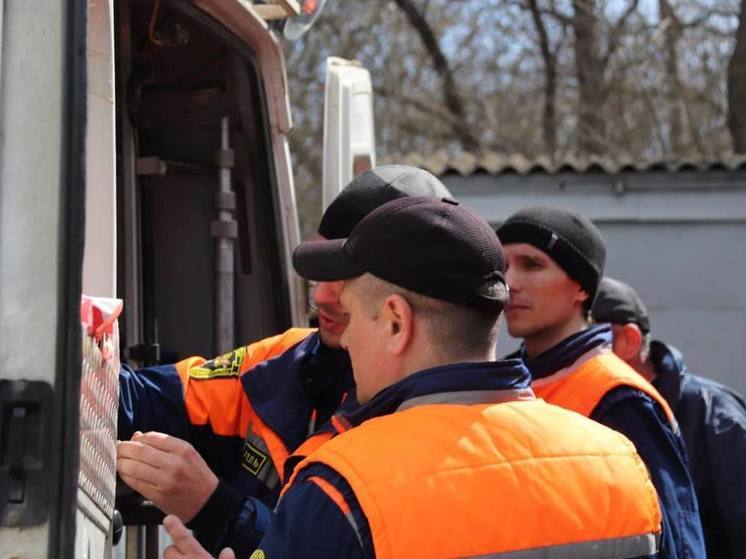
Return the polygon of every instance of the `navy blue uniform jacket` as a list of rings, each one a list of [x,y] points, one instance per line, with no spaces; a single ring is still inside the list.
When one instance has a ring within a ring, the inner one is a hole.
[[[734,559],[746,557],[746,474],[743,469],[746,464],[746,404],[740,395],[719,383],[688,373],[680,352],[676,348],[654,340],[651,344],[650,358],[657,374],[653,383],[671,407],[679,423],[689,458],[689,465],[698,499],[708,557],[720,559]]]
[[[240,436],[226,436],[215,433],[210,423],[199,425],[192,424],[186,411],[182,381],[174,364],[135,370],[124,365],[120,374],[118,438],[128,440],[136,430],[163,432],[190,442],[220,479],[217,489],[189,525],[202,545],[214,555],[224,547],[232,547],[239,557],[248,557],[270,524],[280,488],[276,474],[269,476],[270,483],[245,467],[242,458],[246,441]],[[282,441],[290,453],[309,437],[313,420],[319,426],[328,420],[354,385],[349,357],[346,351],[329,349],[321,343],[317,332],[313,333],[278,356],[258,364],[248,371],[235,371],[235,376],[240,385],[235,388],[235,397],[248,399],[250,407]],[[355,407],[353,397],[346,404]],[[211,382],[206,378],[191,382]]]

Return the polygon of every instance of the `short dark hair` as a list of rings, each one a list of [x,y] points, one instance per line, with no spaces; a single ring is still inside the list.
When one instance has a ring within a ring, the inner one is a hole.
[[[389,295],[396,294],[404,298],[411,306],[416,314],[423,319],[429,336],[435,345],[432,350],[444,358],[459,360],[485,354],[495,349],[502,309],[489,311],[456,304],[426,296],[398,286],[367,272],[354,281],[365,310],[372,316],[376,313],[382,300]],[[499,284],[501,289],[508,290],[504,284]]]

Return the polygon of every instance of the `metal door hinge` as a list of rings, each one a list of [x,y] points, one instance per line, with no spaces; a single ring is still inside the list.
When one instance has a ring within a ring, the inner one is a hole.
[[[49,449],[50,421],[53,399],[53,390],[50,384],[42,381],[0,380],[0,526],[18,527],[38,525],[47,521],[49,506],[49,484],[50,470]]]

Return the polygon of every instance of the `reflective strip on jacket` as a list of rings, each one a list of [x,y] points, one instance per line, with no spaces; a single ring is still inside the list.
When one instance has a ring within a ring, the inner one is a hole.
[[[423,397],[413,407],[368,421],[326,442],[298,466],[284,491],[292,491],[292,483],[303,480],[305,471],[320,463],[338,472],[351,487],[369,526],[376,558],[422,557],[589,558],[593,559],[648,556],[656,553],[662,520],[657,497],[646,469],[632,445],[624,436],[585,418],[538,400],[477,404],[471,394],[468,403],[445,403],[440,394],[433,400]],[[354,518],[338,490],[311,476],[306,480],[317,484],[350,519]]]
[[[660,405],[675,431],[677,431],[676,421],[669,405],[656,389],[649,382],[606,347],[601,347],[590,352],[573,365],[548,376],[533,381],[531,386],[538,398],[589,417],[604,397],[615,388],[626,386],[643,392]]]

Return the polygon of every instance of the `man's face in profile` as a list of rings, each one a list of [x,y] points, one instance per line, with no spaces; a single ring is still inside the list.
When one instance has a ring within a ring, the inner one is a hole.
[[[386,365],[387,324],[378,311],[363,302],[355,279],[343,283],[340,301],[349,319],[341,339],[341,346],[349,352],[356,385],[356,396],[359,403],[365,403],[386,386],[393,384],[397,380],[388,374],[389,369]]]
[[[344,283],[343,281],[335,281],[331,282],[311,282],[311,304],[313,309],[317,311],[319,326],[319,334],[322,341],[326,346],[335,349],[340,347],[340,338],[346,327],[349,318],[342,307],[339,300]],[[324,236],[315,233],[308,241],[327,240]]]
[[[344,284],[343,280],[333,282],[319,282],[313,287],[312,296],[313,304],[318,312],[319,332],[322,342],[329,347],[334,348],[340,347],[340,338],[347,325],[349,317],[344,311],[340,303],[339,298]]]

